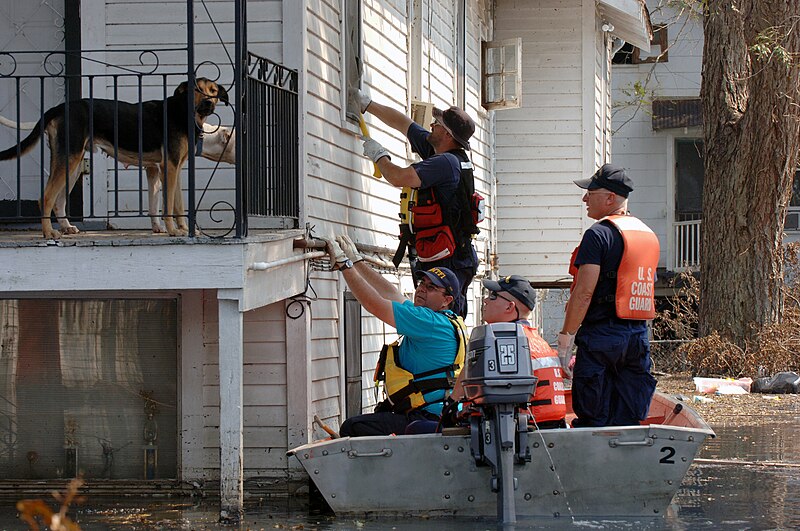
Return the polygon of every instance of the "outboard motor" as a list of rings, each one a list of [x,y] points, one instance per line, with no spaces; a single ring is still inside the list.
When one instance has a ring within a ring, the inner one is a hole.
[[[529,343],[521,325],[514,323],[495,323],[475,327],[470,337],[464,371],[463,388],[466,396],[481,413],[471,417],[471,452],[477,464],[489,464],[492,468],[492,491],[498,493],[498,516],[505,523],[516,523],[515,496],[516,480],[513,476],[514,463],[523,465],[531,459],[527,445],[527,415],[518,411],[518,407],[527,407],[536,385],[537,379],[532,373]]]

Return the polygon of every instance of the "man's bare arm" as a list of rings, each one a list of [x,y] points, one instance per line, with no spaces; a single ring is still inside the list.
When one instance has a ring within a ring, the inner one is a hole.
[[[576,278],[576,282],[568,301],[564,323],[561,332],[574,335],[580,326],[587,312],[600,275],[600,266],[593,264],[584,264],[579,267]]]

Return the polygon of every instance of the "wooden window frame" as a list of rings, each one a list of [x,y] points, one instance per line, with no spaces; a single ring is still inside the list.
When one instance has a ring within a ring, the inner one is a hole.
[[[483,41],[481,55],[481,77],[482,81],[481,102],[484,109],[491,110],[517,108],[521,107],[522,91],[522,38],[517,38],[493,41]],[[513,74],[516,96],[515,100],[506,98],[505,83],[501,83],[501,98],[491,101],[487,99],[489,81],[496,77],[505,78]],[[501,50],[503,64],[499,72],[487,73],[486,68],[488,51],[497,48]],[[516,55],[516,62],[510,68],[506,68],[504,49],[509,46],[514,46]]]

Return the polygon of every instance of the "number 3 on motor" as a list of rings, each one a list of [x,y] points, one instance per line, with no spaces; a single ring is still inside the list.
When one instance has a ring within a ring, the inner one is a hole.
[[[667,446],[661,448],[660,453],[665,454],[659,461],[659,463],[666,464],[675,464],[675,462],[672,458],[676,453],[674,448]]]

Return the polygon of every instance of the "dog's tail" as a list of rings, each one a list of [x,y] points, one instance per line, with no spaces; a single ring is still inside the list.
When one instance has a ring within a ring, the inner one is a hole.
[[[36,122],[17,122],[0,115],[0,124],[13,129],[18,129],[27,131],[31,130],[36,126]]]
[[[30,134],[22,140],[20,144],[0,152],[0,162],[17,158],[18,154],[18,146],[19,148],[19,156],[26,155],[36,144],[42,135],[42,123],[47,124],[56,116],[60,113],[63,113],[63,106],[58,106],[47,111],[42,119],[34,125]],[[5,119],[12,124],[15,129],[19,124],[19,129],[24,129],[25,123],[18,124]],[[2,125],[8,125],[4,121]]]

